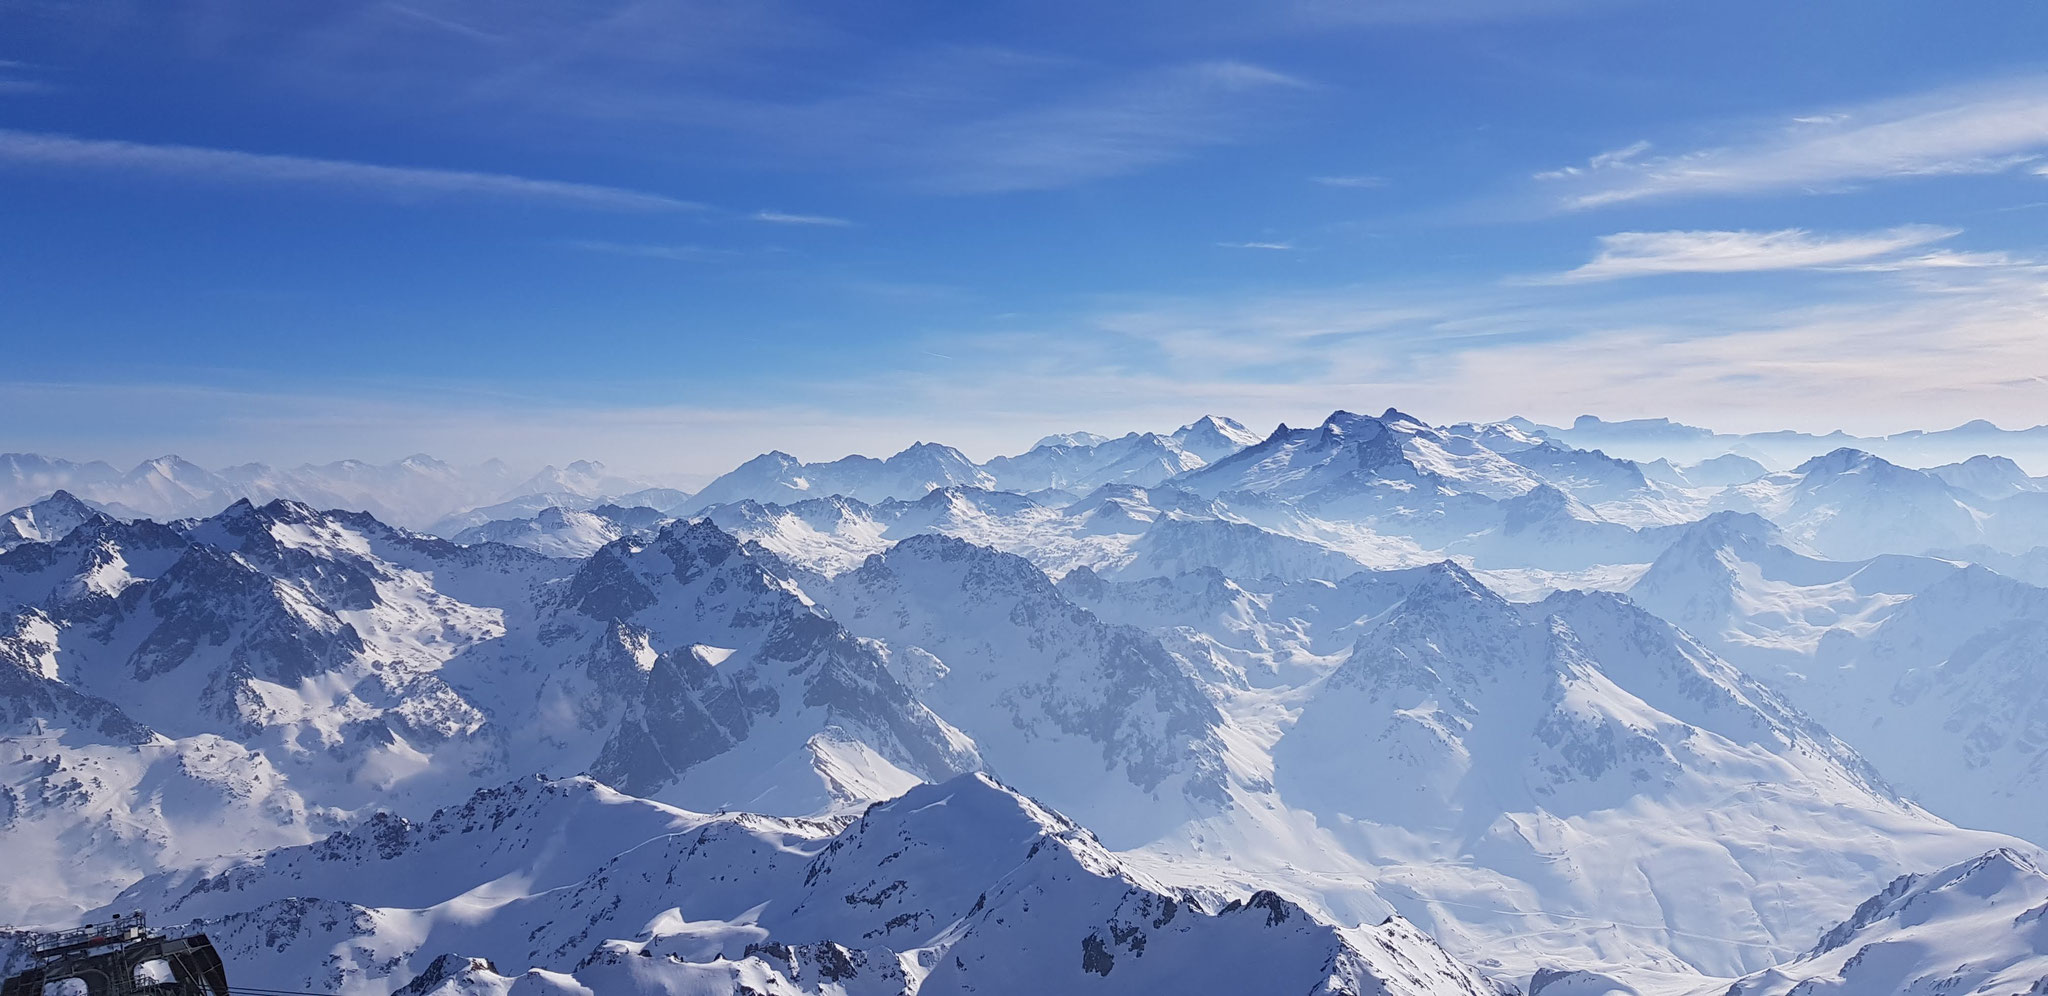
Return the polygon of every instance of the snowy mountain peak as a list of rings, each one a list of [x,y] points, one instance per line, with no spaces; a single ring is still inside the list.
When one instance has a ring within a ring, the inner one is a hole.
[[[30,542],[54,543],[82,525],[106,518],[101,511],[60,488],[48,497],[0,516],[0,553]]]
[[[1564,490],[1554,485],[1546,483],[1502,503],[1509,529],[1519,529],[1540,521],[1561,517],[1587,521],[1601,521],[1597,513]]]
[[[1171,434],[1171,439],[1188,452],[1198,457],[1205,463],[1211,463],[1261,441],[1258,435],[1233,419],[1212,415],[1207,415],[1178,429]]]
[[[1368,440],[1376,437],[1385,431],[1386,425],[1382,420],[1342,410],[1332,412],[1320,425],[1326,439],[1347,436],[1362,440]]]
[[[1987,498],[1998,499],[2021,493],[2048,490],[2048,482],[2031,477],[2011,459],[2003,456],[1978,455],[1961,462],[1928,468],[1926,472],[1961,490]]]
[[[174,479],[181,477],[189,478],[208,474],[205,470],[175,454],[168,454],[160,457],[145,460],[128,473],[130,478],[141,478],[151,474]]]
[[[1825,454],[1811,458],[1794,469],[1793,473],[1810,476],[1835,475],[1857,472],[1870,467],[1900,469],[1868,452],[1851,447],[1840,447]]]

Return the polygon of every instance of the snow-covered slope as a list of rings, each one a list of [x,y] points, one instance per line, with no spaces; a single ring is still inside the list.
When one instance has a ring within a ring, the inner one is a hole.
[[[1945,996],[1963,994],[2028,996],[2048,991],[2048,879],[2033,857],[2006,848],[1934,871],[1904,875],[1857,907],[1852,915],[1824,933],[1814,948],[1800,957],[1742,979],[1715,994],[1730,996],[1843,996],[1867,994],[1894,996]]]
[[[587,780],[528,780],[486,791],[421,823],[383,818],[311,845],[145,881],[118,899],[163,921],[196,917],[247,985],[348,993],[429,992],[704,992],[807,993],[1290,992],[1387,996],[1495,996],[1499,991],[1404,922],[1335,928],[1270,892],[1216,907],[1129,870],[1083,828],[979,775],[912,789],[842,825],[735,814],[704,816],[631,799]]]
[[[1629,594],[1753,672],[1767,677],[1873,761],[1916,800],[1955,822],[2048,841],[2048,810],[2039,805],[2048,761],[2048,698],[2039,693],[2040,648],[2048,637],[2048,590],[1954,561],[1888,555],[1846,564],[1805,556],[1780,545],[1775,529],[1725,512],[1695,526],[1656,561]]]
[[[913,536],[815,591],[834,617],[859,634],[886,641],[893,671],[924,700],[975,739],[992,770],[1082,817],[1093,828],[1130,842],[1142,842],[1157,832],[1159,815],[1139,799],[1163,799],[1167,816],[1180,818],[1227,804],[1223,718],[1188,665],[1139,629],[1109,625],[1067,600],[1044,574],[1025,559],[938,535]]]
[[[62,539],[77,527],[105,515],[102,511],[60,489],[48,497],[0,515],[0,553],[25,543],[34,542],[52,543]]]
[[[1378,864],[1377,891],[1441,937],[1457,939],[1533,968],[1567,950],[1581,967],[1656,969],[1730,975],[1762,967],[1785,955],[1815,920],[1839,913],[1842,893],[1883,880],[1839,861],[1846,849],[1893,869],[1955,859],[1989,838],[1954,832],[1894,794],[1861,759],[1779,698],[1662,622],[1614,595],[1561,594],[1528,608],[1507,604],[1452,566],[1437,567],[1357,638],[1349,658],[1319,683],[1273,749],[1274,781],[1283,801],[1309,812],[1349,850]]]

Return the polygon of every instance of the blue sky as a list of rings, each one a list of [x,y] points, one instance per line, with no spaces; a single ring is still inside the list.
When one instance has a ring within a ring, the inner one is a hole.
[[[1660,4],[1605,0],[788,5],[775,2],[72,2],[0,1],[0,403],[8,448],[125,461],[172,450],[209,463],[437,455],[559,461],[585,456],[688,483],[773,445],[813,459],[937,438],[984,457],[1060,429],[1166,428],[1214,410],[1259,426],[1393,405],[1431,419],[1667,415],[1727,429],[1940,427],[1980,416],[2018,426],[2048,419],[2048,5],[1861,2]]]

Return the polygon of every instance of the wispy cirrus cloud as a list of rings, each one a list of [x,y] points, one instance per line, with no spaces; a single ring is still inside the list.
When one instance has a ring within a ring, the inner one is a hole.
[[[1327,187],[1361,189],[1370,189],[1384,187],[1390,182],[1383,176],[1365,174],[1356,174],[1354,175],[1329,175],[1310,177],[1311,182]]]
[[[1835,190],[1892,178],[1999,173],[2041,161],[2048,153],[2048,77],[2029,77],[1966,88],[1944,90],[1792,118],[1790,127],[1778,123],[1737,136],[1727,145],[1653,156],[1646,141],[1594,157],[1586,163],[1540,173],[1537,178],[1566,188],[1557,206],[1577,210],[1658,198],[1749,194],[1791,190]]]
[[[894,32],[857,11],[769,0],[602,0],[568,5],[530,0],[338,0],[317,8],[260,4],[213,12],[204,5],[148,4],[103,32],[189,60],[213,60],[228,51],[262,71],[260,82],[370,109],[450,114],[516,141],[608,138],[660,159],[681,150],[785,170],[855,169],[903,186],[946,193],[994,193],[1061,188],[1134,173],[1243,140],[1269,127],[1285,96],[1312,88],[1300,78],[1248,61],[1212,57],[1213,47],[1139,63],[1070,55],[1052,38],[1007,35],[941,41],[924,32]]]
[[[1869,261],[1956,236],[1960,230],[1922,225],[1909,225],[1878,232],[1824,236],[1800,228],[1771,231],[1719,230],[1622,232],[1599,237],[1599,251],[1592,260],[1567,272],[1530,281],[1537,283],[1577,283],[1666,274],[1693,273],[1732,273],[1811,268]]]
[[[729,250],[714,249],[700,246],[644,243],[626,243],[588,239],[566,242],[567,247],[578,251],[682,262],[700,262],[722,259],[735,255]]]
[[[1277,241],[1251,241],[1233,242],[1224,241],[1215,243],[1216,247],[1239,249],[1275,251],[1290,251],[1296,248],[1292,243]]]
[[[848,219],[822,215],[793,213],[769,210],[760,210],[749,216],[750,220],[773,224],[825,227],[851,227],[854,223]]]
[[[925,173],[937,189],[960,193],[984,193],[1053,188],[1132,173],[1182,158],[1200,149],[1238,142],[1254,121],[1259,99],[1279,91],[1310,89],[1311,83],[1246,61],[1218,60],[1154,69],[1051,101],[1006,112],[921,129],[900,151],[909,166]]]
[[[156,144],[0,129],[0,164],[120,170],[208,182],[246,182],[314,186],[371,193],[398,198],[481,197],[538,201],[591,209],[638,212],[696,210],[702,204],[653,193],[611,186],[532,178],[500,173],[394,166],[351,161],[174,144]]]

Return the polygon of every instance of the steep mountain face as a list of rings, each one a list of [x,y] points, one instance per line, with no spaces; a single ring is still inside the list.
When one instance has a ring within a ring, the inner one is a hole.
[[[600,549],[569,579],[537,632],[543,652],[584,654],[545,678],[539,694],[535,730],[541,741],[571,744],[600,732],[604,739],[590,772],[630,792],[706,807],[753,804],[769,797],[783,810],[804,813],[843,802],[831,781],[788,783],[788,764],[824,776],[819,736],[843,735],[875,752],[886,765],[930,780],[978,767],[974,744],[936,716],[890,673],[878,648],[855,639],[792,584],[714,525],[701,522],[672,524],[645,544],[623,539]]]
[[[837,993],[1248,992],[1279,986],[1291,992],[1385,996],[1497,996],[1501,992],[1401,920],[1358,929],[1332,927],[1271,892],[1216,907],[1133,872],[1077,824],[978,775],[917,788],[844,824],[688,813],[625,797],[587,780],[529,780],[486,791],[421,823],[383,818],[313,844],[142,882],[119,900],[163,919],[196,917],[247,985],[362,993],[518,991]]]
[[[834,617],[856,632],[888,643],[893,669],[920,697],[975,738],[992,770],[1080,815],[1099,831],[1136,841],[1159,816],[1132,802],[1143,795],[1165,800],[1169,816],[1228,805],[1223,718],[1188,665],[1140,630],[1109,625],[1064,598],[1050,580],[1026,560],[948,537],[924,534],[907,539],[815,592]]]
[[[1983,534],[1979,511],[1972,507],[1970,498],[1933,475],[1903,468],[1861,451],[1844,448],[1813,458],[1789,472],[1774,474],[1725,490],[1713,500],[1717,507],[1760,514],[1780,526],[1788,537],[1834,560],[1859,560],[1890,552],[1912,554],[1976,542]]]
[[[1882,993],[1903,996],[1941,996],[1952,993],[2034,994],[2048,991],[2048,879],[2032,857],[2006,848],[1931,872],[1904,875],[1860,905],[1850,917],[1827,931],[1813,949],[1797,958],[1739,980],[1725,989],[1725,996],[1788,996],[1810,994]]]
[[[104,513],[66,491],[58,490],[49,497],[14,510],[0,517],[0,554],[30,542],[53,543],[59,541],[80,525],[105,517]]]

